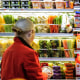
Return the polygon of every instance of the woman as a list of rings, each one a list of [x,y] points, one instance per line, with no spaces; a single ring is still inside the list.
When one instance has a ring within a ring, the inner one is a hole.
[[[33,50],[31,46],[30,46],[34,38],[35,34],[35,33],[34,29],[33,24],[30,20],[26,19],[22,19],[18,21],[17,22],[13,28],[12,30],[14,31],[16,36],[15,35],[14,42],[8,49],[7,49],[3,55],[2,59],[1,68],[1,80],[7,80],[20,78],[28,80],[47,80],[47,75],[45,72],[43,77],[43,75],[40,65],[38,58],[38,53]]]

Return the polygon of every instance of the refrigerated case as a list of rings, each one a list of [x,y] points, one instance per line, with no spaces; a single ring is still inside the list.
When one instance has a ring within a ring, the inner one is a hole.
[[[13,27],[17,20],[21,19],[28,18],[33,21],[36,33],[35,36],[34,42],[32,44],[33,49],[37,51],[39,54],[39,59],[42,67],[47,65],[51,67],[54,71],[54,74],[52,78],[50,79],[56,79],[56,76],[59,79],[75,79],[75,54],[73,53],[77,53],[76,48],[76,38],[73,33],[74,30],[77,30],[72,28],[74,27],[74,16],[75,14],[74,9],[10,9],[4,10],[6,9],[1,9],[0,12],[1,12],[0,14],[2,22],[0,22],[1,29],[0,30],[0,57],[1,55],[0,60],[2,56],[2,55],[7,48],[13,43],[13,40],[14,34],[11,29]],[[72,72],[68,72],[67,70],[68,70],[65,64],[70,64],[72,65],[70,69],[71,69]],[[54,23],[50,23],[50,18],[53,17],[57,17],[58,18],[54,19]],[[54,67],[58,67],[59,69],[56,73]],[[53,25],[57,29],[52,30]],[[68,25],[69,23],[71,27],[69,28],[68,29],[69,25]],[[70,73],[71,75],[68,74],[66,73]],[[73,77],[70,77],[71,76]]]

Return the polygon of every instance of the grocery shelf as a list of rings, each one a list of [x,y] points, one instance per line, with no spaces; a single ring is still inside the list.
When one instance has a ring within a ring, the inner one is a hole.
[[[1,25],[15,25],[13,24],[0,24]]]
[[[48,37],[48,36],[50,37],[54,37],[61,36],[65,37],[69,36],[67,37],[72,36],[73,36],[73,33],[36,33],[35,36]]]
[[[74,9],[0,9],[0,12],[11,13],[27,13],[25,12],[29,13],[27,12],[32,13],[30,12],[34,13],[32,12],[36,13],[40,12],[38,13],[43,13],[48,12],[46,13],[51,13],[56,12],[54,13],[59,12],[70,12],[68,13],[73,12],[74,12]]]
[[[74,54],[80,54],[80,50],[76,50],[75,49]]]
[[[14,33],[6,32],[5,33],[1,32],[0,31],[0,36],[7,36],[5,37],[10,36],[14,36]]]
[[[44,58],[46,57],[42,57],[38,59],[41,61],[75,61],[75,58],[51,58],[53,57]]]
[[[46,37],[55,37],[59,36],[68,37],[66,36],[70,37],[68,36],[73,36],[73,33],[36,33],[35,36]],[[14,33],[8,32],[2,32],[1,31],[0,36],[14,36]]]

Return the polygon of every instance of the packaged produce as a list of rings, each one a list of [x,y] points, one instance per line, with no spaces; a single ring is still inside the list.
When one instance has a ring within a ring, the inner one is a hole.
[[[50,15],[48,18],[48,24],[50,24],[50,33],[59,33],[60,29],[60,26],[62,22],[62,16],[57,16],[53,15],[55,16]]]
[[[2,15],[0,15],[0,32],[5,32],[4,27],[3,23],[4,25],[5,23],[4,19]]]
[[[40,9],[41,8],[41,4],[40,0],[31,0],[33,8],[34,9]]]
[[[51,48],[54,49],[54,48],[57,49],[55,48],[59,47],[59,40],[50,40]]]
[[[46,61],[45,63],[41,63],[41,67],[48,66],[48,63]]]
[[[39,40],[39,44],[41,49],[45,49],[43,48],[47,49],[48,45],[46,44],[48,43],[47,40]]]
[[[40,49],[40,48],[39,44],[37,40],[33,40],[35,41],[31,44],[32,48],[36,50],[36,51]]]
[[[61,73],[61,70],[53,70],[54,73]]]
[[[65,5],[65,9],[69,9],[70,7],[70,0],[66,0]]]
[[[53,76],[54,72],[53,74],[53,69],[52,68],[48,66],[44,66],[43,68],[42,66],[42,72],[49,73],[48,79],[49,78],[50,80],[51,76]]]
[[[48,50],[43,50],[45,49],[41,50],[38,50],[39,56],[42,57],[48,57]]]
[[[67,67],[72,67],[73,66],[72,63],[65,63],[63,64]]]
[[[73,70],[74,69],[74,65],[73,67],[66,67],[66,70]]]
[[[15,22],[14,17],[11,15],[5,15],[3,16],[4,18],[6,26],[5,24],[4,26],[5,32],[12,32],[13,23]],[[9,25],[8,26],[8,24],[9,24]]]
[[[73,73],[73,70],[66,70],[65,73],[68,74]]]
[[[64,2],[63,1],[65,0],[56,0],[56,9],[64,9]]]
[[[70,8],[73,9],[74,7],[74,2],[72,0],[70,3]]]
[[[50,28],[49,30],[49,25],[45,24],[47,25],[35,25],[35,26],[36,33],[49,33],[50,31],[49,32]]]
[[[74,77],[65,77],[65,79],[74,79]]]
[[[53,79],[61,79],[61,76],[57,76],[53,75]]]
[[[7,48],[14,42],[12,41],[14,40],[10,39],[2,38],[4,39],[0,39],[0,56],[2,56],[2,55]]]
[[[64,49],[68,49],[67,44],[67,40],[63,40],[63,43]],[[64,50],[65,54],[65,57],[70,57],[69,52],[68,50]]]
[[[58,76],[57,77],[61,76],[61,73],[54,73],[54,76]]]
[[[52,50],[48,53],[50,54],[50,53],[52,54],[48,57],[60,57],[60,50]]]
[[[53,66],[53,70],[60,70],[60,66]]]
[[[49,62],[48,65],[50,67],[54,66],[53,65],[53,63]]]
[[[68,77],[73,77],[73,73],[65,73],[65,76]]]
[[[44,0],[44,3],[45,9],[53,9],[53,4],[52,0]]]

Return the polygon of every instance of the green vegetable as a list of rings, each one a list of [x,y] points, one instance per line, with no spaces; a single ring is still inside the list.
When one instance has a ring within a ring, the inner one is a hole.
[[[15,22],[15,20],[13,16],[11,15],[5,15],[3,16],[6,24],[5,26],[4,24],[5,32],[12,32],[11,28],[14,26],[10,24],[14,24]],[[9,24],[9,25],[8,26],[8,24]]]

